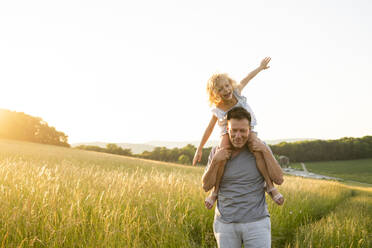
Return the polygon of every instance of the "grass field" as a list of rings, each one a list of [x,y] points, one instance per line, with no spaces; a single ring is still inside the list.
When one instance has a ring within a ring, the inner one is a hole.
[[[308,171],[324,175],[340,178],[345,180],[349,180],[354,181],[365,183],[372,184],[372,159],[362,159],[358,160],[335,161],[319,162],[306,162],[306,167]],[[289,166],[294,168],[303,169],[299,163],[294,163]]]
[[[130,158],[108,154],[77,150],[52,146],[5,140],[0,141],[0,247],[216,247],[212,229],[213,213],[202,206],[205,195],[200,186],[200,179],[204,168],[199,168]],[[273,247],[372,247],[372,213],[371,208],[372,188],[362,188],[349,186],[336,182],[300,178],[288,176],[280,190],[287,200],[283,207],[277,207],[268,199],[269,210],[271,214]]]

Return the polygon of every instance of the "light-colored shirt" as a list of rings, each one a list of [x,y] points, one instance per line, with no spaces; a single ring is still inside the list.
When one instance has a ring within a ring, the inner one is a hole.
[[[246,109],[250,114],[251,116],[251,120],[250,124],[251,126],[251,130],[254,130],[254,128],[257,124],[257,121],[254,113],[250,106],[248,105],[246,97],[239,94],[237,90],[234,90],[233,93],[237,100],[237,103],[233,107],[226,111],[223,110],[219,108],[215,107],[211,109],[212,113],[216,116],[218,120],[217,122],[221,130],[220,132],[221,136],[227,133],[227,119],[226,119],[228,111],[235,107],[242,107]]]

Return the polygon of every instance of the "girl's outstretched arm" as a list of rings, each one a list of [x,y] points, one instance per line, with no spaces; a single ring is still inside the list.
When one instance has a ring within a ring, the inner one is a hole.
[[[209,138],[212,132],[217,121],[217,117],[213,115],[204,133],[201,141],[200,144],[195,153],[193,161],[193,165],[196,165],[196,163],[201,161],[202,155],[202,150],[205,144]]]
[[[268,66],[269,61],[270,63],[271,58],[269,57],[265,57],[261,62],[259,67],[258,67],[254,70],[249,73],[244,79],[242,79],[237,88],[239,91],[239,93],[241,93],[243,89],[248,83],[251,79],[255,77],[260,71],[268,69],[271,66]]]

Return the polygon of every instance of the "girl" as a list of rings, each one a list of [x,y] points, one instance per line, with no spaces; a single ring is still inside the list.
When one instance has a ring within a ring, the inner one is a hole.
[[[213,114],[209,124],[203,135],[202,139],[193,159],[193,165],[200,161],[202,156],[202,149],[210,136],[217,121],[221,129],[221,137],[219,147],[221,147],[229,149],[231,146],[227,132],[227,125],[225,117],[228,111],[234,107],[240,106],[245,108],[250,113],[252,118],[251,123],[251,130],[253,131],[253,129],[256,124],[256,119],[252,110],[246,101],[245,97],[241,95],[243,89],[253,77],[255,77],[261,70],[265,70],[269,68],[268,64],[272,58],[266,57],[261,62],[260,66],[248,74],[238,85],[230,78],[225,74],[215,74],[208,80],[207,89],[210,105],[214,105],[212,112]],[[277,205],[282,205],[284,201],[283,197],[274,186],[272,181],[269,176],[263,155],[259,152],[255,152],[250,149],[253,153],[256,159],[257,168],[265,179],[266,185],[266,190]],[[219,167],[217,174],[216,183],[212,192],[205,200],[205,204],[208,209],[212,208],[216,200],[220,182],[223,174],[226,161],[224,161]],[[248,143],[249,145],[253,139],[257,139],[256,132],[251,132]]]

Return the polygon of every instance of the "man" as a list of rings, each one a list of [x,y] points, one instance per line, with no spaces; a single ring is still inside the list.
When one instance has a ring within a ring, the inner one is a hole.
[[[242,244],[246,247],[271,247],[271,226],[270,217],[265,199],[264,180],[256,167],[256,162],[254,156],[247,148],[247,143],[250,130],[250,124],[251,116],[244,108],[236,107],[228,112],[227,116],[228,130],[229,138],[233,148],[231,151],[224,149],[213,149],[210,155],[209,161],[202,179],[204,191],[209,191],[214,185],[216,180],[217,168],[221,161],[229,159],[225,167],[225,170],[220,185],[213,229],[217,241],[218,247],[223,248],[227,247],[232,248],[237,247],[241,248]],[[273,156],[270,149],[260,141],[256,140],[250,146],[252,150],[262,152],[264,158],[271,178],[273,182],[280,185],[283,181],[283,172]]]

